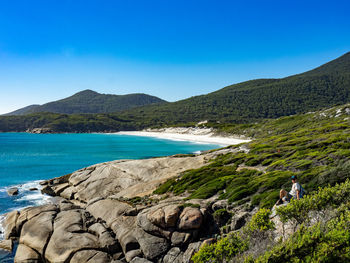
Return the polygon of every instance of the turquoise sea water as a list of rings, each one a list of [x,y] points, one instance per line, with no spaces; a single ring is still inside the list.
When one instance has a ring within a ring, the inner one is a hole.
[[[41,195],[40,191],[28,191],[32,187],[38,187],[39,180],[47,179],[63,175],[93,164],[119,159],[138,159],[161,156],[171,155],[181,153],[191,153],[220,147],[218,145],[193,143],[184,141],[175,141],[146,137],[111,134],[39,134],[17,133],[0,133],[0,215],[9,211],[33,205],[38,205],[45,202],[48,197]],[[19,187],[20,192],[18,196],[9,197],[6,191],[10,186],[15,186]],[[0,260],[8,260],[10,257],[3,258],[0,254]]]
[[[218,145],[202,144],[194,143],[183,141],[175,141],[146,137],[111,134],[39,134],[17,133],[0,133],[0,214],[16,207],[20,207],[28,204],[20,202],[19,197],[8,198],[5,190],[10,186],[19,185],[26,190],[35,186],[35,181],[60,176],[93,164],[119,159],[138,159],[182,153],[192,153],[198,151],[218,148]]]

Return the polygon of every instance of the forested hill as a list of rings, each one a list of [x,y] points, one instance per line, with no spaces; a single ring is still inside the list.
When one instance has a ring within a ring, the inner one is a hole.
[[[98,114],[65,114],[39,113],[22,116],[0,116],[0,131],[24,131],[30,128],[46,127],[56,132],[94,132],[107,131],[134,130],[152,127],[191,124],[204,120],[208,120],[213,123],[250,123],[260,119],[275,118],[313,111],[350,102],[350,52],[338,58],[309,72],[280,79],[265,79],[253,80],[229,86],[212,93],[195,97],[172,103],[161,103],[129,109],[121,112]],[[67,113],[82,112],[110,112],[113,108],[124,104],[111,102],[119,100],[118,96],[107,99],[109,95],[97,94],[91,91],[85,91],[66,99],[46,105],[53,105],[63,111],[69,109]],[[143,96],[141,95],[125,95],[119,97],[129,98],[128,96]],[[90,111],[84,110],[80,107],[89,107]],[[44,111],[52,111],[47,107]],[[113,111],[121,110],[114,108]],[[125,103],[130,107],[130,103]]]
[[[47,103],[43,105],[32,105],[7,114],[5,115],[22,115],[32,113],[41,112],[62,113],[66,114],[83,113],[106,113],[115,112],[128,109],[135,107],[157,103],[164,103],[165,101],[159,98],[145,94],[112,95],[110,94],[101,94],[91,90],[84,90],[64,99]]]
[[[253,80],[229,86],[209,94],[195,97],[173,103],[136,108],[130,111],[130,116],[143,116],[146,118],[153,118],[155,121],[167,123],[174,123],[200,121],[206,119],[224,122],[247,122],[263,118],[273,118],[311,111],[334,105],[346,103],[350,101],[350,52],[322,66],[310,71],[300,74],[280,79],[263,79]]]

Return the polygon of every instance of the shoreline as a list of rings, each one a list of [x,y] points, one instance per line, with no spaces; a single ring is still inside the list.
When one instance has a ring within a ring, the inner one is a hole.
[[[109,134],[114,134],[134,136],[147,137],[151,137],[176,141],[188,141],[196,143],[213,144],[224,146],[234,145],[242,143],[250,142],[252,140],[232,137],[228,137],[216,136],[211,133],[202,134],[184,133],[173,132],[169,132],[165,130],[166,131],[123,131]]]

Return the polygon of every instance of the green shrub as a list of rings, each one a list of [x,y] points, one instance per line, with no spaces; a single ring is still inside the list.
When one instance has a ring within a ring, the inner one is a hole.
[[[308,228],[302,225],[299,230],[286,241],[278,245],[255,260],[256,263],[281,262],[350,262],[350,213],[348,207],[346,211],[342,213],[336,218],[324,224],[319,223],[313,226]],[[250,257],[249,262],[253,262]]]
[[[252,218],[248,224],[245,229],[248,233],[252,233],[264,231],[271,230],[275,228],[274,224],[270,219],[271,211],[270,209],[260,208],[257,213],[254,214]]]
[[[338,206],[343,203],[350,201],[350,179],[343,183],[332,186],[321,188],[315,193],[306,196],[300,200],[296,200],[292,199],[290,203],[286,206],[278,207],[277,212],[283,222],[285,222],[291,219],[295,219],[300,224],[308,220],[310,211],[321,211],[329,207],[334,207]]]
[[[209,245],[205,245],[192,257],[193,263],[205,263],[209,262],[216,263],[227,261],[232,258],[238,254],[247,250],[248,249],[248,245],[247,241],[243,239],[240,235],[236,234],[230,234],[230,235],[219,240],[214,244]]]

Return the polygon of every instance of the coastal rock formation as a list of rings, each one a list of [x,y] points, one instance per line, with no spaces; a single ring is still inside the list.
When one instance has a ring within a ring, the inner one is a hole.
[[[12,187],[14,188],[9,188],[7,191],[8,195],[11,196],[18,195],[19,191],[20,190],[16,187]]]
[[[132,203],[133,198],[145,198],[152,193],[157,186],[169,178],[177,176],[186,170],[203,166],[212,158],[220,153],[215,152],[195,156],[154,158],[145,160],[123,160],[99,164],[80,170],[68,175],[42,182],[43,192],[55,197],[54,203],[35,207],[26,208],[19,212],[15,211],[7,214],[5,221],[5,238],[11,242],[15,238],[19,244],[16,254],[15,262],[49,262],[53,263],[80,262],[190,262],[192,256],[199,248],[202,243],[201,239],[206,239],[213,234],[213,220],[207,202],[194,200],[195,204],[187,203],[181,197],[167,198],[163,200],[151,199],[149,203]],[[231,151],[226,149],[221,152]]]

